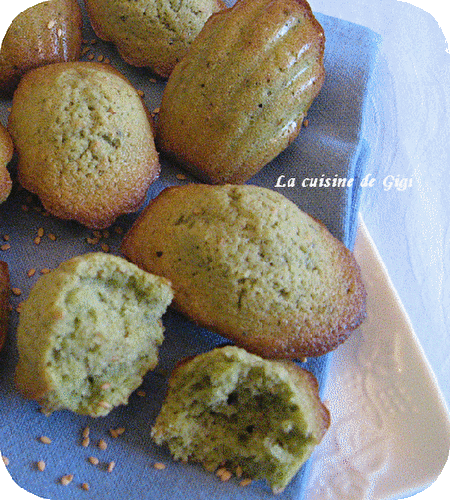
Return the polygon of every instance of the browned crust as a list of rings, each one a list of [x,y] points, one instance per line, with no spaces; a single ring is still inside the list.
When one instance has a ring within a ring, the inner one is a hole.
[[[0,261],[0,350],[3,348],[7,335],[9,320],[9,309],[10,305],[9,301],[10,289],[10,282],[8,266],[6,262]]]
[[[22,76],[30,70],[41,66],[57,62],[78,60],[81,54],[82,36],[82,12],[77,0],[49,0],[45,6],[38,4],[27,9],[16,17],[6,33],[0,53],[0,94],[10,96],[18,84]],[[57,16],[61,11],[65,12],[65,17]],[[21,36],[16,36],[18,31]]]
[[[332,236],[323,224],[319,223],[328,239],[335,258],[339,263],[349,284],[348,289],[351,293],[351,300],[347,301],[343,313],[324,322],[319,318],[314,323],[307,321],[295,311],[286,319],[283,326],[278,327],[277,336],[267,329],[258,329],[248,334],[244,328],[230,322],[226,318],[206,316],[202,307],[194,304],[195,298],[187,283],[179,282],[175,276],[166,276],[172,281],[175,296],[171,306],[183,314],[196,324],[218,333],[251,352],[266,358],[281,359],[298,359],[323,355],[335,349],[350,336],[352,332],[360,326],[366,316],[366,292],[359,267],[352,253],[338,240]],[[168,187],[161,192],[158,197],[152,200],[126,235],[121,245],[120,251],[134,263],[148,271],[157,274],[163,274],[168,271],[149,261],[134,249],[141,221],[158,208],[160,202],[167,203],[174,190],[191,190],[190,185]],[[212,185],[208,189],[215,189]]]

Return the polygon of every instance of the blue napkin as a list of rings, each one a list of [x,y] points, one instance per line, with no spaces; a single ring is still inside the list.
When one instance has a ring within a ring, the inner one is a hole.
[[[92,232],[75,223],[58,220],[43,213],[37,200],[16,187],[8,201],[0,207],[0,238],[9,235],[10,250],[1,252],[0,258],[9,263],[12,285],[21,290],[21,295],[12,295],[13,310],[8,341],[0,357],[0,450],[9,460],[8,469],[14,480],[23,488],[45,499],[75,500],[94,498],[98,500],[150,499],[167,500],[176,498],[215,500],[232,498],[238,500],[273,498],[271,491],[261,480],[243,488],[234,478],[225,484],[200,466],[173,462],[167,450],[154,446],[150,438],[150,429],[163,400],[168,376],[176,361],[186,356],[206,351],[225,342],[222,337],[193,325],[177,313],[170,311],[163,317],[166,331],[158,368],[146,376],[142,387],[131,396],[128,405],[114,409],[107,417],[94,419],[63,411],[44,417],[36,403],[24,400],[14,389],[13,375],[17,359],[15,339],[18,317],[15,309],[27,295],[43,269],[55,267],[72,256],[95,250],[117,253],[123,234],[135,220],[136,215],[124,216],[95,244],[89,242]],[[249,182],[280,191],[308,213],[324,222],[333,234],[352,249],[355,235],[361,181],[369,152],[361,134],[371,74],[377,56],[379,37],[368,29],[323,15],[316,14],[326,33],[326,79],[324,87],[308,113],[309,125],[290,146]],[[158,106],[164,86],[163,80],[149,81],[150,75],[146,70],[132,68],[121,61],[113,47],[98,41],[89,52],[107,57],[143,92],[150,111]],[[185,180],[178,180],[177,174],[184,173],[180,168],[163,160],[161,177],[149,188],[148,201],[167,186],[196,180],[187,175]],[[301,500],[307,483],[309,467],[307,463],[278,498]],[[331,354],[301,364],[316,375],[323,394]],[[320,179],[355,179],[343,187],[319,187]],[[10,101],[0,102],[0,119],[5,125]],[[82,447],[82,431],[90,427],[90,445]],[[74,474],[73,482],[66,486],[59,484],[60,477]],[[86,21],[84,38],[89,41],[96,38]],[[118,428],[126,429],[119,437],[113,438],[109,431]],[[45,231],[38,244],[34,241],[41,227]],[[37,469],[37,461],[47,463],[44,472]],[[39,441],[40,436],[50,437],[51,445]],[[166,464],[165,470],[155,469],[154,463]],[[106,449],[99,448],[98,443],[102,439],[108,444]],[[97,457],[98,465],[90,464],[89,457]],[[89,491],[82,490],[81,483],[89,483]],[[26,273],[33,268],[37,272],[31,277]],[[110,462],[115,462],[114,470],[108,471]]]

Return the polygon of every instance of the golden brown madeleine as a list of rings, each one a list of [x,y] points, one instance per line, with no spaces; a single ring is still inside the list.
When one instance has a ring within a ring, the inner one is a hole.
[[[8,95],[12,93],[23,74],[32,69],[50,63],[78,60],[81,52],[82,36],[82,13],[77,0],[48,0],[33,6],[24,11],[13,20],[4,38],[0,52],[0,94]]]
[[[171,155],[206,183],[241,183],[249,179],[290,144],[299,133],[304,117],[322,85],[324,78],[323,58],[325,37],[306,0],[238,0],[234,7],[213,15],[193,43],[189,52],[171,74],[164,92],[158,120],[157,144],[161,150]]]
[[[10,161],[12,157],[14,148],[11,138],[8,132],[0,122],[0,204],[4,202],[8,197],[11,191],[12,183],[10,175],[7,169],[7,165]]]
[[[89,62],[72,62],[47,65],[28,72],[22,79],[14,95],[8,126],[18,154],[18,178],[23,187],[38,195],[47,211],[60,218],[75,220],[88,227],[97,229],[109,227],[119,215],[135,211],[144,203],[149,185],[156,179],[160,171],[159,159],[155,148],[150,114],[137,91],[123,75],[109,65]]]
[[[247,185],[224,185],[190,184],[166,189],[146,207],[123,241],[121,248],[123,254],[143,269],[170,279],[175,293],[173,305],[193,321],[232,340],[239,346],[264,357],[279,358],[299,358],[325,354],[343,342],[365,317],[365,291],[358,266],[351,252],[320,223],[314,220],[281,194],[265,188]]]
[[[8,327],[9,315],[9,309],[10,305],[9,303],[10,285],[8,265],[7,266],[6,262],[0,261],[0,350],[2,349],[6,339]]]
[[[131,2],[127,0],[84,0],[93,27],[97,35],[102,39],[114,43],[123,59],[130,64],[139,67],[148,67],[161,77],[168,77],[176,64],[184,56],[193,40],[201,30],[205,22],[213,13],[225,8],[225,4],[220,0],[187,0],[175,2],[168,0],[135,0]]]

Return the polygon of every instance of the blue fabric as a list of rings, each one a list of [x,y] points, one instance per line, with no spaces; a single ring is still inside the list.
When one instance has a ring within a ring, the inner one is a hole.
[[[43,498],[67,500],[89,498],[100,500],[147,499],[167,500],[177,498],[215,500],[232,498],[241,500],[273,498],[269,488],[261,481],[242,489],[236,480],[224,483],[198,466],[173,462],[166,449],[153,446],[150,437],[150,429],[164,397],[168,375],[176,362],[185,356],[203,352],[223,343],[224,338],[195,326],[171,310],[164,318],[166,333],[158,368],[147,375],[142,387],[147,396],[132,395],[128,405],[115,409],[106,418],[94,419],[62,411],[47,417],[40,413],[37,403],[23,400],[14,387],[13,374],[17,359],[15,335],[19,315],[13,310],[7,344],[0,357],[0,451],[11,461],[8,470],[20,486]],[[249,182],[278,190],[313,216],[323,221],[334,235],[352,249],[355,235],[360,190],[359,184],[364,175],[368,150],[362,134],[365,108],[372,70],[376,60],[379,37],[368,29],[317,13],[326,33],[326,79],[324,87],[309,112],[309,125],[289,147]],[[7,202],[0,207],[0,236],[9,234],[11,250],[0,253],[0,258],[8,262],[13,286],[22,289],[22,296],[12,298],[14,308],[26,297],[43,268],[52,268],[72,256],[99,249],[100,245],[92,246],[85,240],[93,233],[77,224],[47,217],[34,208],[36,200],[30,203],[27,192],[15,190]],[[149,82],[150,74],[145,70],[131,68],[120,61],[112,47],[99,42],[91,48],[98,54],[104,54],[143,91],[150,111],[159,105],[164,82]],[[183,170],[163,160],[161,176],[149,190],[149,201],[168,185],[184,183],[175,176]],[[278,499],[302,500],[309,469],[307,463]],[[346,188],[301,187],[305,178],[355,178],[353,186]],[[326,383],[331,354],[303,363],[316,376],[322,391]],[[111,229],[109,237],[102,240],[117,254],[122,235]],[[44,236],[38,246],[33,241],[40,227],[57,236],[56,242]],[[81,446],[82,431],[87,425],[91,430],[91,445],[87,448]],[[117,224],[126,231],[135,219],[134,215],[121,217]],[[0,103],[0,118],[5,125],[10,101]],[[57,482],[65,474],[74,474],[74,481],[66,488]],[[124,426],[126,433],[113,440],[107,430]],[[294,178],[295,187],[275,187],[280,183]],[[95,445],[101,437],[109,443],[105,451]],[[37,439],[44,435],[53,439],[50,445],[41,444]],[[47,462],[45,472],[38,471],[35,464],[40,460]],[[161,471],[153,469],[154,462],[164,462],[168,467]],[[85,40],[95,39],[90,27],[85,26]],[[88,462],[90,456],[96,456],[101,462],[96,467]],[[117,464],[112,472],[107,472],[106,467],[111,460]],[[90,483],[90,492],[83,492],[80,483]],[[34,267],[36,275],[30,278],[26,272]],[[31,207],[27,212],[22,209],[23,204]]]

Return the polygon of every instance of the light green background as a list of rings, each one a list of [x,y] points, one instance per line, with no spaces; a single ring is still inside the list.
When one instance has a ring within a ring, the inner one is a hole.
[[[449,0],[408,0],[409,3],[424,10],[432,15],[436,20],[445,36],[448,46],[447,51],[450,52],[450,4]],[[448,500],[450,493],[450,461],[447,461],[446,466],[436,481],[428,488],[424,491],[415,495],[413,500]],[[0,39],[2,39],[11,21],[19,12],[32,5],[39,3],[39,0],[7,0],[7,6],[5,0],[1,0],[0,31]],[[8,474],[2,464],[0,464],[0,491],[2,491],[2,497],[6,499],[13,498],[16,500],[29,500],[37,498],[27,493],[23,493],[21,489],[17,487]]]

